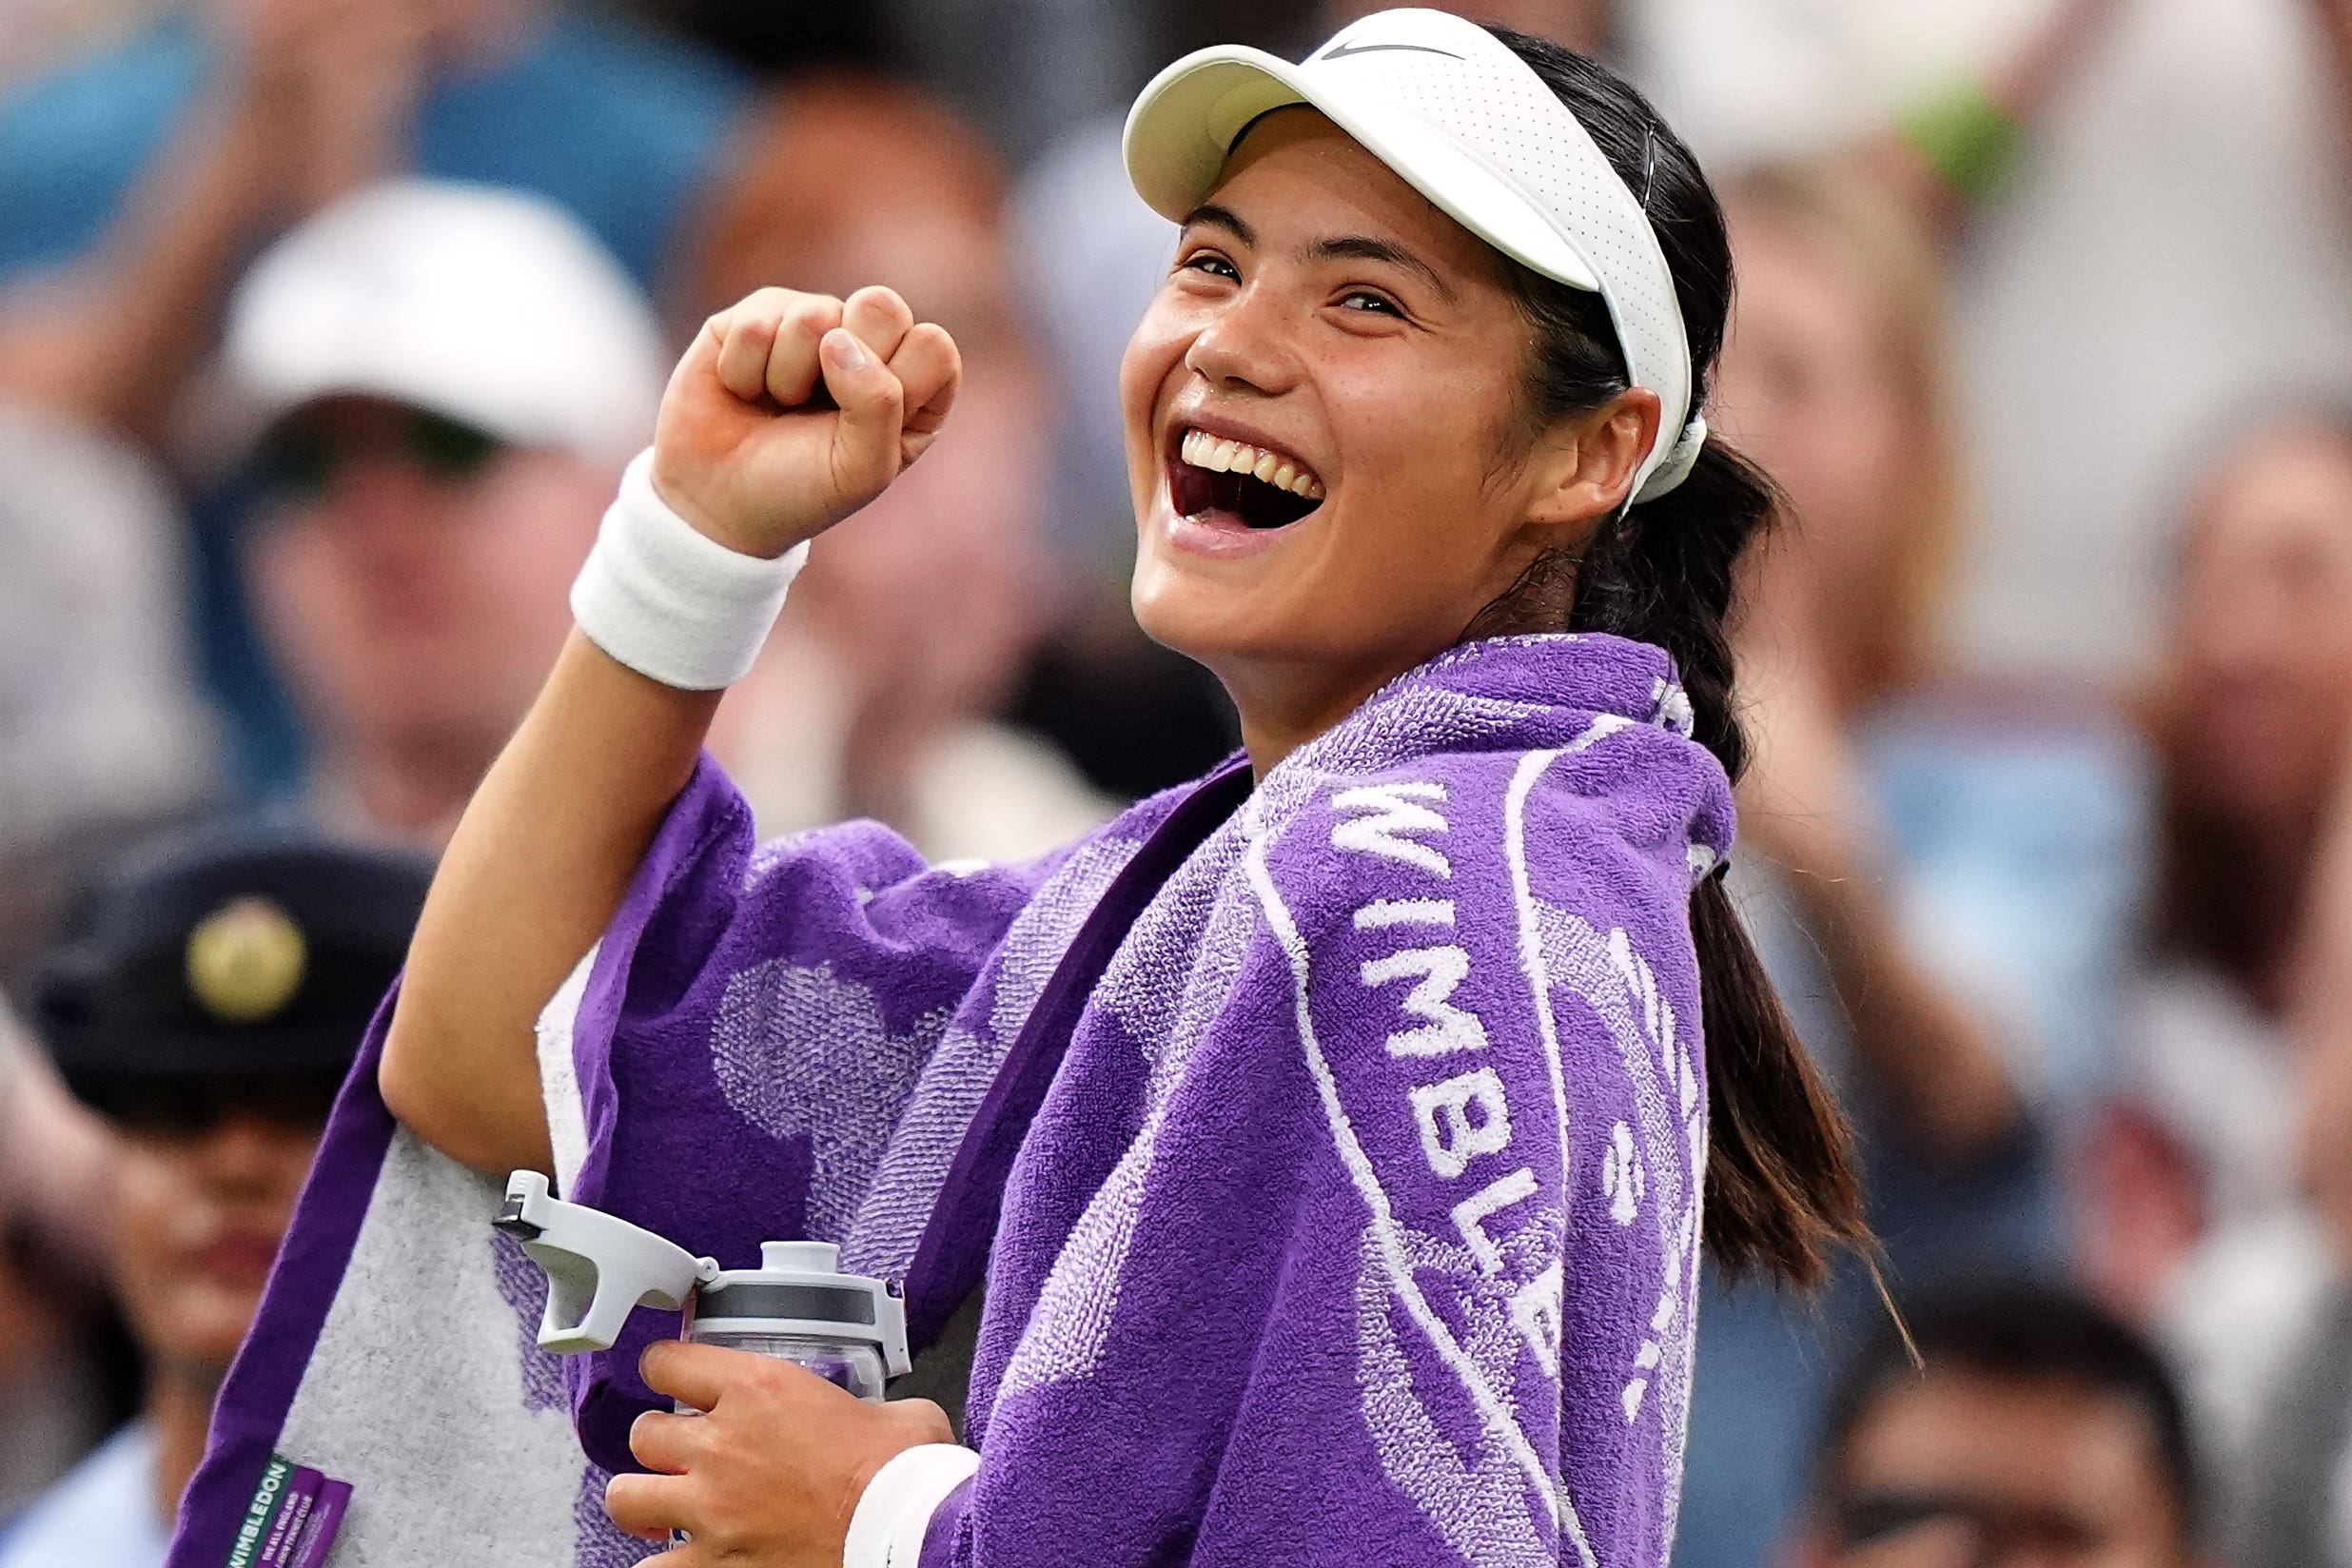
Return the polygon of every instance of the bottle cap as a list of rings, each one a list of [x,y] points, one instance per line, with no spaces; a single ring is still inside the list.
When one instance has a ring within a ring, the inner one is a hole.
[[[839,1272],[837,1245],[829,1242],[771,1242],[763,1244],[760,1268],[719,1272],[703,1284],[695,1306],[696,1330],[800,1337],[872,1344],[880,1351],[888,1376],[902,1376],[910,1367],[902,1301],[883,1280]]]
[[[533,1170],[513,1171],[495,1228],[513,1236],[548,1275],[551,1285],[537,1343],[559,1354],[611,1348],[633,1308],[643,1303],[676,1311],[692,1305],[701,1328],[871,1343],[880,1350],[888,1376],[904,1375],[911,1366],[901,1298],[882,1280],[839,1272],[837,1245],[818,1241],[773,1241],[763,1244],[760,1268],[722,1272],[714,1259],[696,1256],[649,1230],[599,1210],[554,1198],[545,1176]]]

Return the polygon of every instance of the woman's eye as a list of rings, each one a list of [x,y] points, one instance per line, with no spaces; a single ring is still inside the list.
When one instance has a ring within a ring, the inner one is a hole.
[[[1358,289],[1343,295],[1340,303],[1343,308],[1400,317],[1403,315],[1401,308],[1383,295],[1372,291]]]
[[[1179,265],[1179,270],[1191,270],[1235,281],[1239,280],[1238,270],[1229,260],[1214,252],[1202,251],[1186,258]]]

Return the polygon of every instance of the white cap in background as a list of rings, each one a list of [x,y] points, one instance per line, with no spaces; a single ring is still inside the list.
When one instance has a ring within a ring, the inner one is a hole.
[[[486,186],[404,180],[371,187],[330,205],[280,240],[254,264],[232,298],[225,353],[230,380],[255,405],[255,433],[304,403],[335,395],[369,396],[412,404],[462,421],[514,444],[560,448],[618,464],[649,442],[668,366],[662,335],[647,301],[622,266],[565,211],[537,197]]]

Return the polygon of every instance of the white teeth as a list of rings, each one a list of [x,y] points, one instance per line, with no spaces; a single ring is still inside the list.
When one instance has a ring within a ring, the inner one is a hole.
[[[1185,463],[1211,471],[1245,474],[1307,499],[1320,500],[1324,493],[1322,484],[1312,475],[1279,455],[1254,445],[1216,437],[1198,430],[1187,430],[1180,443],[1180,454]]]

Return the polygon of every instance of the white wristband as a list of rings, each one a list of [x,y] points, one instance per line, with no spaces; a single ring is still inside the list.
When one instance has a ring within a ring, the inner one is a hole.
[[[981,1459],[975,1451],[952,1443],[931,1443],[910,1448],[893,1457],[872,1478],[856,1504],[844,1544],[844,1568],[917,1568],[932,1516],[951,1494],[976,1472]]]
[[[787,590],[808,558],[805,542],[774,560],[735,551],[701,534],[662,500],[652,484],[650,448],[630,463],[585,564],[572,589],[570,603],[576,622],[586,636],[613,658],[664,684],[686,690],[717,690],[731,685],[747,674],[781,609]]]

